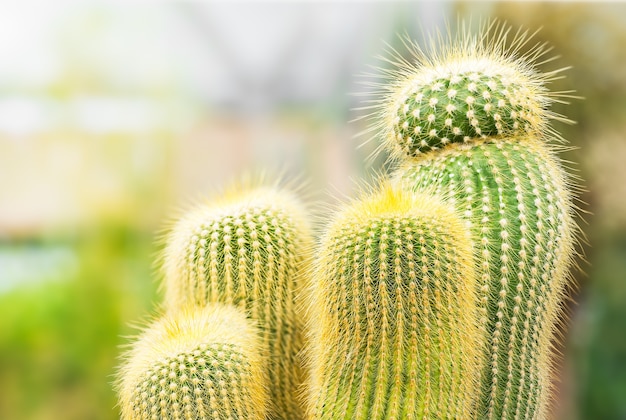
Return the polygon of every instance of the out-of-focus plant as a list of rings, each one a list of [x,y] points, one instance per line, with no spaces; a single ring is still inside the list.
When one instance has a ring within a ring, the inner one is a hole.
[[[154,251],[152,235],[131,229],[118,223],[104,223],[98,228],[87,229],[78,236],[64,236],[38,240],[25,240],[3,244],[1,250],[26,251],[42,254],[54,249],[63,249],[70,262],[49,277],[40,277],[31,285],[22,285],[3,292],[0,298],[0,385],[5,391],[0,398],[0,414],[4,418],[47,419],[63,417],[69,419],[109,419],[116,416],[115,397],[109,384],[118,353],[117,348],[130,331],[127,321],[128,317],[137,317],[149,308],[155,296],[151,278],[151,255]]]

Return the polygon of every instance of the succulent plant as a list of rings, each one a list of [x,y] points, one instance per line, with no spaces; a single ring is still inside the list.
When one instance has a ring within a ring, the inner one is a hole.
[[[165,300],[166,307],[175,309],[191,305],[203,306],[216,302],[238,306],[245,310],[249,317],[258,322],[261,346],[268,355],[267,375],[270,379],[270,412],[273,418],[294,420],[303,414],[298,393],[306,377],[298,356],[303,346],[303,320],[296,301],[296,294],[307,268],[312,242],[310,230],[301,204],[289,193],[274,187],[238,185],[210,203],[200,206],[180,219],[168,237],[164,256]]]
[[[552,119],[566,120],[547,109],[560,96],[547,90],[546,85],[558,72],[539,74],[532,65],[547,51],[543,45],[532,48],[526,57],[517,55],[529,38],[526,33],[518,34],[508,49],[505,45],[506,27],[494,25],[479,35],[463,34],[429,54],[412,43],[414,62],[402,61],[399,69],[391,72],[393,81],[384,87],[386,97],[376,111],[378,129],[383,137],[385,146],[400,164],[393,176],[397,186],[416,192],[429,191],[444,197],[462,215],[471,231],[471,241],[477,266],[477,289],[480,311],[479,324],[486,341],[477,418],[500,419],[545,418],[549,409],[554,337],[569,279],[568,272],[573,259],[576,231],[571,191],[575,188],[556,157],[560,137],[549,124]],[[488,31],[497,35],[491,42]]]
[[[569,120],[549,110],[551,104],[569,96],[567,92],[550,92],[547,86],[563,69],[541,74],[536,68],[549,49],[542,43],[521,54],[533,36],[519,31],[508,44],[509,27],[495,23],[474,34],[468,31],[432,42],[428,51],[407,40],[413,59],[397,56],[388,60],[397,65],[380,86],[382,96],[374,105],[371,130],[377,132],[396,166],[390,176],[333,215],[312,258],[313,240],[304,209],[291,194],[273,186],[239,185],[217,199],[184,215],[171,229],[162,259],[166,315],[145,330],[128,354],[118,382],[123,419],[159,418],[272,419],[297,420],[307,416],[313,420],[472,419],[546,419],[551,397],[555,337],[570,279],[578,232],[573,201],[577,187],[556,156],[562,139],[550,122]],[[300,352],[305,354],[308,370],[301,365]],[[306,315],[309,341],[303,333]]]
[[[397,190],[385,184],[379,191],[365,195],[342,210],[327,228],[320,244],[312,290],[314,312],[310,356],[313,378],[310,391],[312,419],[376,419],[469,418],[473,412],[480,370],[477,352],[480,342],[474,269],[469,233],[462,220],[451,207],[432,196]]]
[[[267,402],[267,381],[264,358],[257,331],[246,317],[244,312],[234,307],[213,304],[203,308],[187,309],[165,315],[147,327],[133,345],[120,369],[118,387],[123,420],[172,419],[205,419],[228,420],[239,419],[262,420],[266,418]]]

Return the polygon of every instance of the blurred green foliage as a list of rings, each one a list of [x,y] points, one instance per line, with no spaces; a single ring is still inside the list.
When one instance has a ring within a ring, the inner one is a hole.
[[[17,244],[2,244],[0,250],[35,247],[45,251],[46,247],[67,246],[77,257],[78,269],[68,273],[71,277],[40,279],[40,283],[14,289],[0,295],[0,390],[0,419],[118,419],[115,396],[112,387],[114,367],[118,362],[120,345],[127,341],[123,336],[137,332],[129,325],[129,320],[145,319],[156,298],[153,271],[154,242],[152,235],[134,231],[128,226],[103,224],[76,237]]]

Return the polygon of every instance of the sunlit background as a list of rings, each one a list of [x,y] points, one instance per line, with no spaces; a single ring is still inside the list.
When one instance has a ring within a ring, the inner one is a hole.
[[[556,108],[578,122],[575,126],[556,126],[578,150],[565,154],[587,187],[582,208],[593,213],[580,221],[590,243],[569,311],[553,414],[556,419],[626,419],[626,46],[626,4],[576,3],[394,3],[386,2],[302,3],[103,3],[55,2],[53,6],[28,2],[21,6],[0,5],[0,419],[118,419],[115,396],[111,384],[122,346],[136,330],[133,325],[156,313],[160,296],[154,265],[159,233],[178,207],[202,197],[247,170],[265,170],[308,181],[308,196],[320,202],[355,191],[358,181],[383,168],[383,158],[366,163],[375,143],[358,148],[363,139],[353,138],[365,126],[353,120],[364,98],[361,74],[374,72],[387,45],[401,47],[397,34],[408,34],[419,41],[425,33],[468,15],[474,20],[498,16],[515,27],[542,28],[535,40],[549,42],[560,57],[545,69],[573,65],[566,78],[552,84],[553,90],[575,90],[586,99]]]

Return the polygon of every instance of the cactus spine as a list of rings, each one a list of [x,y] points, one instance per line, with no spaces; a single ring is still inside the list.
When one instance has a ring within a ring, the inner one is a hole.
[[[477,319],[474,270],[469,234],[459,217],[447,206],[428,196],[395,190],[386,184],[381,191],[357,201],[337,215],[322,239],[314,277],[312,307],[316,311],[311,356],[313,382],[311,390],[311,413],[313,419],[377,419],[468,418],[472,413],[480,371],[476,351],[480,341]]]
[[[299,280],[306,269],[312,240],[300,205],[290,194],[268,187],[234,188],[211,205],[201,207],[180,220],[169,236],[164,259],[166,307],[174,308],[195,305],[202,306],[218,302],[235,305],[244,309],[249,317],[259,322],[261,346],[268,355],[267,373],[270,380],[270,412],[273,418],[292,420],[301,418],[303,411],[299,403],[298,390],[304,380],[304,373],[297,356],[303,345],[302,321],[294,298]]]
[[[144,331],[128,353],[126,362],[120,370],[119,390],[122,420],[170,419],[209,419],[224,420],[239,419],[262,420],[266,418],[267,393],[265,372],[257,333],[243,312],[231,306],[212,305],[208,307],[168,314],[151,325]]]
[[[431,56],[414,45],[416,64],[404,62],[386,92],[387,96],[377,115],[384,120],[378,123],[387,147],[401,163],[394,176],[399,185],[413,191],[431,191],[449,197],[448,201],[463,215],[471,231],[478,272],[477,289],[480,301],[480,325],[485,338],[484,361],[478,418],[499,419],[546,419],[550,395],[552,342],[568,278],[568,268],[572,259],[575,230],[567,179],[548,142],[559,136],[548,126],[549,119],[563,119],[546,109],[555,98],[544,87],[551,75],[537,74],[526,59],[515,57],[516,52],[527,40],[525,34],[516,38],[510,50],[506,49],[502,40],[490,42],[486,37],[465,35]],[[540,45],[529,53],[531,62],[545,52]],[[503,28],[498,35],[507,35]]]

